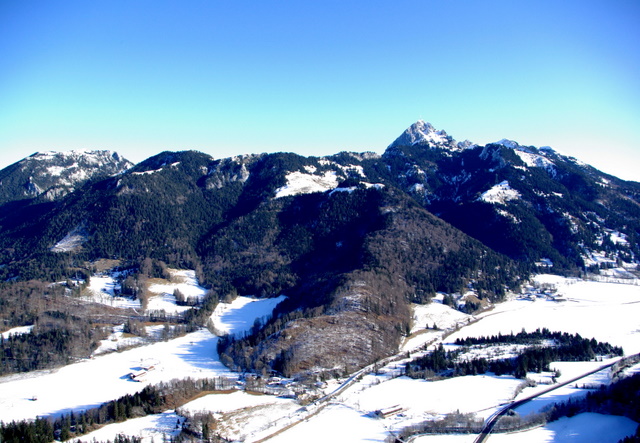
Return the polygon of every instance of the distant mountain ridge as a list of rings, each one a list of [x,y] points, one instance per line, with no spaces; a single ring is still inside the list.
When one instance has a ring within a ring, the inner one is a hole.
[[[84,151],[52,152],[38,152],[1,170],[0,171],[0,203],[37,197],[41,195],[48,200],[54,200],[63,196],[72,191],[86,181],[99,177],[106,177],[123,172],[134,165],[115,152],[104,150]]]
[[[427,303],[437,291],[460,294],[460,308],[469,312],[502,299],[508,290],[516,290],[531,272],[542,270],[572,275],[615,268],[623,272],[636,272],[640,255],[640,183],[623,181],[545,147],[522,146],[507,140],[480,146],[467,141],[460,144],[445,132],[419,120],[398,137],[383,154],[342,152],[328,157],[305,157],[290,153],[259,154],[217,159],[198,151],[164,152],[133,165],[114,153],[84,157],[67,154],[28,158],[0,171],[5,199],[0,207],[0,280],[7,282],[28,280],[61,281],[88,270],[100,259],[116,260],[134,274],[152,263],[197,270],[198,280],[220,299],[238,294],[264,297],[287,296],[267,325],[257,325],[248,337],[221,339],[219,352],[227,365],[241,369],[273,370],[289,374],[320,369],[360,367],[395,351],[410,325],[409,303]],[[72,183],[62,171],[69,162],[84,163],[85,180]],[[25,193],[25,177],[35,177],[36,165],[51,182],[41,181],[35,194]]]

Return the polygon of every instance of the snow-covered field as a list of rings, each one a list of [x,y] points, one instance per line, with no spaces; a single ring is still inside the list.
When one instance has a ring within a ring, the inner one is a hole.
[[[118,434],[137,436],[141,437],[143,441],[148,443],[169,441],[169,437],[176,437],[180,432],[181,428],[180,424],[184,421],[184,418],[177,415],[173,409],[162,413],[128,420],[126,422],[107,425],[102,428],[88,434],[82,436],[82,441],[113,441]]]
[[[115,294],[115,290],[118,286],[114,277],[110,275],[95,275],[90,278],[89,284],[83,292],[82,297],[85,300],[114,307],[125,308],[139,309],[141,306],[139,301],[130,298],[117,296]]]
[[[179,410],[194,413],[205,411],[215,412],[217,418],[222,421],[217,431],[226,439],[243,441],[268,429],[272,427],[277,420],[286,419],[302,407],[295,400],[267,395],[256,395],[238,391],[230,394],[211,394],[193,401],[184,406]]]
[[[318,409],[309,408],[307,412],[294,400],[265,395],[258,396],[239,391],[228,394],[210,394],[185,405],[180,409],[191,412],[210,411],[220,418],[226,437],[255,441],[301,419],[298,424],[272,437],[269,441],[284,443],[303,441],[384,441],[389,431],[455,411],[476,413],[479,418],[487,418],[502,404],[513,399],[522,381],[509,376],[477,375],[434,381],[415,380],[392,375],[403,362],[399,361],[364,376]],[[219,362],[216,347],[218,337],[206,330],[200,330],[180,338],[151,344],[118,353],[109,353],[56,370],[0,378],[0,420],[7,421],[84,409],[141,389],[147,384],[175,378],[193,377],[234,376]],[[516,332],[544,327],[594,338],[624,347],[626,354],[640,352],[640,286],[579,281],[539,275],[538,282],[556,286],[555,302],[543,297],[515,298],[475,317],[463,314],[437,302],[415,307],[413,335],[403,345],[403,351],[421,348],[425,343],[434,343],[457,326],[459,330],[444,339],[447,344],[460,337]],[[515,435],[492,435],[491,441],[550,441],[558,442],[589,441],[614,442],[634,432],[637,424],[627,419],[593,414],[582,414]],[[240,296],[229,304],[220,304],[210,319],[218,332],[241,333],[251,328],[255,319],[267,317],[284,297],[262,300]],[[82,438],[86,441],[112,439],[119,433],[143,436],[145,442],[160,441],[174,433],[179,417],[173,410],[160,414],[108,426]],[[609,382],[610,374],[605,370],[569,386],[553,391],[518,409],[521,414],[540,410],[550,403],[586,393],[580,384],[593,385]],[[561,381],[598,367],[603,362],[554,363],[553,367],[561,370]],[[142,383],[130,381],[127,374],[151,362],[157,366]],[[419,437],[420,442],[452,442],[473,441],[474,435]],[[399,404],[403,412],[383,419],[374,417],[374,411]],[[528,388],[518,395],[526,396],[548,386],[540,385],[535,388]],[[540,382],[550,381],[551,374],[531,374]],[[340,384],[332,380],[324,392],[331,393]],[[174,291],[168,287],[161,291],[167,293]],[[630,372],[639,370],[637,364]]]
[[[113,399],[140,391],[146,384],[186,377],[201,378],[232,374],[218,361],[216,347],[218,338],[205,329],[165,342],[161,342],[117,353],[111,353],[75,363],[53,371],[40,371],[23,375],[0,378],[0,409],[3,421],[34,418],[38,416],[57,415],[74,410],[87,409]],[[130,380],[129,374],[150,363],[155,364],[157,370],[149,372],[145,381],[141,383]]]
[[[493,310],[478,316],[483,319],[464,328],[449,337],[450,342],[459,338],[483,336],[501,333],[519,332],[523,329],[530,331],[544,327],[554,331],[580,334],[584,337],[593,338],[623,347],[626,354],[640,353],[640,286],[584,281],[544,275],[537,278],[538,282],[556,285],[558,299],[563,301],[553,301],[542,298],[530,299],[515,299],[496,305]]]
[[[359,409],[365,413],[369,413],[395,405],[399,405],[405,409],[402,417],[394,417],[384,420],[389,424],[397,426],[408,420],[415,422],[440,416],[440,415],[457,411],[464,413],[474,412],[483,415],[491,415],[499,405],[512,399],[515,389],[520,385],[522,381],[509,376],[503,376],[478,375],[445,379],[440,381],[432,381],[416,380],[406,377],[395,378],[381,383],[363,391],[350,395],[345,399],[345,403]]]
[[[638,424],[627,418],[593,413],[583,413],[570,418],[565,417],[559,420],[529,431],[505,434],[491,434],[489,441],[493,443],[604,443],[610,442],[615,443],[629,435],[633,435]],[[477,435],[432,435],[415,438],[414,443],[472,443]]]
[[[331,404],[318,415],[291,428],[269,440],[274,443],[307,442],[311,443],[318,442],[361,442],[366,441],[383,442],[388,435],[387,431],[383,422],[367,416],[357,410],[343,404]]]
[[[490,437],[491,443],[510,443],[514,441],[521,443],[594,443],[617,442],[627,436],[633,434],[639,424],[625,417],[605,415],[593,413],[584,413],[571,417],[565,417],[539,428],[524,432],[509,434],[495,434]],[[427,443],[431,440],[418,439],[418,443]]]
[[[197,300],[202,300],[206,293],[206,289],[198,285],[194,270],[180,270],[170,269],[171,281],[164,281],[153,283],[149,285],[149,291],[155,295],[149,298],[147,310],[163,310],[168,313],[181,313],[192,308],[188,306],[177,306],[174,294],[175,289],[179,291],[187,298],[193,298]]]

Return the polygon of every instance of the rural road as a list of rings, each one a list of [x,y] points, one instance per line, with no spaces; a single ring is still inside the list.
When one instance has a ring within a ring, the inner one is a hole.
[[[481,432],[474,441],[476,443],[482,443],[486,442],[491,432],[498,420],[510,410],[514,409],[540,396],[553,391],[564,386],[566,386],[588,376],[613,366],[616,364],[625,360],[630,360],[637,359],[640,354],[635,354],[630,356],[622,358],[610,363],[601,366],[595,369],[543,390],[533,395],[523,399],[510,402],[495,413],[487,420]]]

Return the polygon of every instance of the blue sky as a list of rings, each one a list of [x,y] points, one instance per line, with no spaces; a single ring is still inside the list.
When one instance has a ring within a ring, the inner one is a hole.
[[[637,0],[435,1],[195,1],[134,0],[48,1],[0,0],[0,168],[40,150],[112,149],[137,162],[164,150],[196,149],[220,158],[243,153],[290,151],[305,155],[327,155],[344,150],[381,152],[415,120],[424,119],[458,139],[482,144],[508,137],[526,145],[549,146],[623,178],[640,180],[640,4]]]

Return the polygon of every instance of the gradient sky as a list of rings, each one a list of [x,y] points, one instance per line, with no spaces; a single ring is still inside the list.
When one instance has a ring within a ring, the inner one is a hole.
[[[165,150],[196,149],[220,158],[243,153],[290,151],[305,155],[326,155],[345,150],[382,152],[404,129],[420,118],[460,140],[468,139],[480,145],[507,137],[525,145],[548,146],[620,177],[640,181],[640,0],[503,0],[341,1],[95,0],[0,0],[0,169],[37,151],[80,149],[111,149],[136,162]]]

